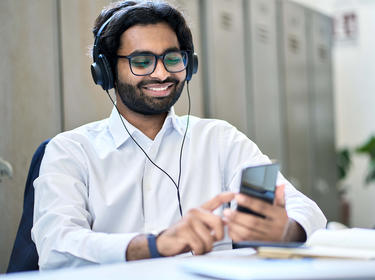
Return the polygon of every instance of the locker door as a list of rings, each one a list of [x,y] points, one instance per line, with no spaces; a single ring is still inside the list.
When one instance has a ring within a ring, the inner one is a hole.
[[[205,38],[202,37],[205,50],[203,56],[204,60],[202,66],[205,67],[205,90],[208,94],[206,109],[209,117],[223,119],[234,125],[244,133],[249,135],[247,110],[248,110],[246,95],[245,72],[244,43],[243,7],[242,1],[232,0],[209,0],[207,1],[201,1],[202,9],[202,15]]]
[[[250,88],[247,92],[248,98],[252,98],[253,105],[252,116],[255,140],[257,144],[265,154],[280,161],[283,168],[286,164],[283,154],[284,150],[284,139],[282,131],[282,121],[281,116],[278,68],[278,56],[276,26],[276,2],[272,0],[267,1],[261,0],[252,0],[250,1],[245,1],[246,21],[246,28],[247,52],[251,52],[251,56],[249,60],[246,64],[251,75]]]
[[[280,13],[280,20],[279,24],[280,30],[281,57],[280,58],[281,79],[284,92],[284,97],[283,104],[286,123],[287,156],[287,171],[288,177],[294,185],[305,193],[310,195],[310,176],[312,173],[310,136],[309,117],[309,104],[307,72],[306,28],[305,15],[304,8],[291,2],[283,1],[279,1]]]
[[[105,92],[101,87],[94,84],[91,76],[90,67],[92,60],[89,51],[94,42],[94,38],[91,31],[95,19],[99,14],[102,8],[112,2],[108,0],[99,0],[95,1],[87,0],[64,0],[60,2],[61,24],[61,38],[63,78],[63,112],[64,116],[63,120],[64,130],[69,130],[77,127],[83,124],[105,118],[109,116],[112,105]]]
[[[331,46],[332,48],[332,19],[319,13],[309,10],[307,32],[308,36],[311,40],[309,44],[308,50],[310,70],[309,75],[310,82],[311,110],[312,114],[311,117],[313,136],[313,156],[315,173],[312,188],[312,197],[319,205],[330,220],[339,220],[338,194],[336,186],[337,177],[336,168],[335,135],[333,94]]]
[[[200,9],[199,0],[176,0],[168,2],[175,3],[178,5],[175,5],[183,14],[192,32],[195,51],[198,55],[198,71],[193,77],[190,83],[191,107],[191,114],[195,116],[201,117],[205,117],[204,106],[204,99],[202,87],[202,65],[201,61],[202,57],[201,44],[201,34]],[[188,101],[186,89],[186,84],[185,89],[182,94],[175,106],[175,110],[178,115],[186,115],[188,108]]]
[[[0,35],[2,42],[0,49],[1,62],[0,71],[0,157],[13,165],[13,178],[0,178],[0,222],[1,226],[0,235],[0,273],[5,272],[16,235],[23,203],[24,188],[27,174],[33,152],[43,140],[53,136],[61,131],[60,90],[58,60],[58,46],[57,5],[56,1],[47,0],[33,1],[21,0],[23,1],[4,0],[0,2]]]

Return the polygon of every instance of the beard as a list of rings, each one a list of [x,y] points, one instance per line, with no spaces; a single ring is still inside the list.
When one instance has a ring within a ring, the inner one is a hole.
[[[147,115],[155,115],[164,113],[169,111],[172,106],[176,103],[180,96],[182,92],[184,85],[185,81],[180,81],[171,77],[169,77],[163,81],[157,80],[152,80],[142,81],[135,85],[128,84],[117,79],[117,91],[120,98],[123,103],[131,110],[140,114]],[[168,82],[175,84],[171,86],[174,88],[168,96],[162,97],[152,97],[147,95],[143,92],[142,88],[148,84],[160,84]]]

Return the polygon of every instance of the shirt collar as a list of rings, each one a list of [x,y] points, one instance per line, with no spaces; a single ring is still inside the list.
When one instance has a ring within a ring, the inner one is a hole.
[[[138,129],[131,124],[122,116],[120,116],[116,108],[114,106],[109,118],[109,130],[113,137],[115,144],[116,148],[117,148],[126,142],[130,138],[129,134],[132,135],[132,137],[137,130],[140,134],[141,133]],[[167,131],[168,129],[172,129],[176,130],[179,134],[183,136],[185,131],[185,127],[186,123],[177,116],[174,111],[173,106],[169,111],[161,130],[159,133]],[[122,122],[123,121],[127,128],[129,132],[126,131]]]
[[[170,111],[169,112],[163,125],[162,130],[167,130],[165,129],[171,128],[175,129],[179,134],[183,136],[185,131],[185,126],[184,124],[185,122],[175,114],[174,107],[171,107]]]

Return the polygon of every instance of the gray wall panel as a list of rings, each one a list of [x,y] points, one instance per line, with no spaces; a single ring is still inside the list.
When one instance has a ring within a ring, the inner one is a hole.
[[[63,79],[63,100],[64,122],[64,130],[68,130],[89,122],[105,118],[109,116],[112,106],[105,91],[99,86],[95,85],[91,77],[90,66],[92,63],[90,49],[94,41],[94,38],[91,30],[95,20],[104,6],[108,5],[112,1],[106,0],[99,0],[95,1],[87,0],[60,0],[61,24],[61,38]]]
[[[337,179],[336,166],[335,147],[333,90],[332,77],[332,58],[331,54],[332,42],[332,19],[328,17],[313,11],[307,11],[308,18],[307,36],[310,40],[308,47],[309,61],[310,94],[312,102],[310,103],[312,116],[311,117],[313,137],[313,157],[315,174],[312,184],[312,196],[314,199],[324,211],[330,220],[339,220],[339,207],[338,194],[336,185]]]
[[[279,1],[281,14],[279,28],[280,28],[281,60],[281,79],[283,79],[284,101],[284,111],[286,123],[287,156],[287,175],[294,185],[308,195],[311,194],[310,185],[313,167],[311,163],[311,141],[309,117],[310,113],[309,108],[307,65],[306,32],[306,21],[303,7],[293,3],[285,1]]]
[[[3,44],[0,48],[1,61],[0,66],[0,157],[8,161],[14,166],[14,179],[4,179],[0,184],[0,211],[1,215],[0,240],[0,272],[5,272],[15,237],[21,213],[24,188],[27,173],[33,152],[42,140],[53,136],[61,130],[60,91],[57,43],[57,8],[56,1],[47,0],[33,1],[21,0],[17,1],[9,0],[1,0],[0,5],[0,35]]]
[[[283,168],[286,164],[283,153],[284,151],[284,139],[282,127],[282,117],[280,103],[279,79],[278,74],[278,46],[276,30],[276,2],[272,0],[265,1],[261,0],[253,0],[249,1],[245,1],[246,13],[247,13],[246,22],[248,32],[245,36],[249,47],[247,51],[252,55],[246,64],[250,71],[252,77],[250,81],[250,88],[247,92],[248,98],[252,99],[253,104],[251,117],[253,124],[254,140],[264,153],[280,161]]]
[[[202,56],[201,47],[201,40],[200,17],[200,10],[199,0],[170,0],[170,2],[182,12],[192,32],[195,51],[198,55],[199,64],[198,71],[193,77],[189,84],[190,89],[191,103],[191,114],[195,116],[201,117],[205,117],[204,104],[204,99],[202,87],[202,77],[201,60]],[[186,115],[188,110],[188,102],[186,86],[185,84],[185,88],[179,100],[175,105],[175,110],[178,115]]]
[[[205,14],[203,17],[206,31],[205,37],[206,59],[205,63],[207,76],[205,82],[210,84],[205,86],[209,90],[208,107],[209,111],[207,116],[223,119],[228,121],[234,125],[240,130],[249,135],[248,126],[247,105],[245,77],[244,42],[243,33],[244,35],[243,12],[242,1],[232,0],[209,0],[203,2]]]

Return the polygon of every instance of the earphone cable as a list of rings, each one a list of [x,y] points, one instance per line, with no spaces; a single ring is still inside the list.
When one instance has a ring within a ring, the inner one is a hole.
[[[189,122],[191,110],[191,101],[189,87],[189,81],[187,81],[187,86],[188,104],[188,112],[187,117],[186,126],[184,134],[180,151],[179,162],[179,169],[178,182],[177,187],[178,185],[177,191],[177,195],[180,209],[180,213],[182,213],[179,188],[180,184],[182,165],[182,157],[183,149],[187,133],[189,125]]]
[[[189,120],[191,104],[189,89],[189,81],[187,81],[188,103],[188,111],[187,122],[184,134],[180,151],[179,161],[179,165],[178,184],[176,184],[176,183],[172,177],[163,169],[154,162],[149,156],[146,152],[130,133],[124,122],[120,112],[116,104],[107,89],[106,92],[112,103],[113,104],[117,111],[123,126],[133,141],[141,150],[145,155],[150,162],[167,176],[173,183],[176,188],[177,192],[178,206],[179,204],[179,210],[181,217],[183,217],[183,213],[181,203],[179,188],[181,176],[182,164],[182,154],[186,136],[189,124]]]

